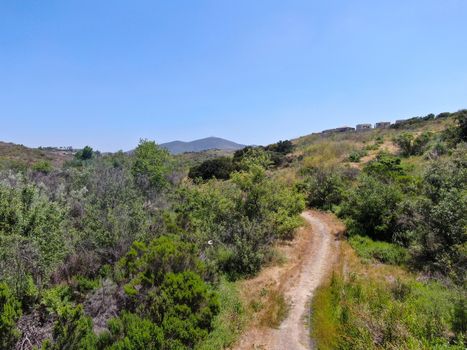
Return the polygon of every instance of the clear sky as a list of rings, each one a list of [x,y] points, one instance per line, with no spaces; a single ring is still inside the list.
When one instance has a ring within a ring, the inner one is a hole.
[[[467,107],[467,0],[286,0],[184,0],[131,0],[0,0],[0,140],[33,146],[57,145],[81,147],[88,144],[103,151],[133,148],[141,137],[155,140],[160,143],[177,139],[188,140],[209,136],[217,136],[248,144],[263,144],[307,134],[327,128],[366,122],[392,120]]]

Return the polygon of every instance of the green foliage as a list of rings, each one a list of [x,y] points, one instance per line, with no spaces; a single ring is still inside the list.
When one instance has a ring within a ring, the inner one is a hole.
[[[20,184],[15,188],[0,184],[0,273],[2,280],[7,282],[13,289],[15,294],[20,298],[27,295],[28,281],[28,276],[32,276],[35,284],[40,285],[47,282],[49,275],[65,256],[67,248],[64,241],[63,220],[64,211],[57,204],[50,201],[33,185]]]
[[[45,308],[49,314],[54,314],[58,315],[69,306],[71,306],[71,298],[72,300],[71,290],[68,286],[63,284],[59,284],[52,287],[43,291],[41,295],[41,305],[45,307]]]
[[[41,349],[46,350],[96,350],[98,338],[93,332],[92,325],[92,320],[88,317],[84,315],[83,309],[80,305],[76,307],[69,305],[65,305],[59,314],[58,320],[55,323],[53,331],[53,340],[44,342]]]
[[[7,285],[3,283],[0,283],[0,349],[13,349],[15,344],[20,334],[16,327],[16,322],[21,315],[21,306],[20,302],[16,300],[13,294]]]
[[[362,275],[355,275],[345,280],[338,276],[334,275],[330,285],[321,288],[316,294],[313,301],[312,326],[313,335],[316,340],[318,349],[449,349],[463,349],[462,333],[457,332],[454,326],[456,317],[453,317],[454,305],[452,301],[458,299],[458,293],[454,290],[450,290],[436,283],[421,283],[414,280],[387,282],[382,281]]]
[[[32,168],[33,170],[34,171],[46,174],[50,173],[53,169],[53,168],[50,162],[45,160],[43,160],[35,163]]]
[[[429,142],[431,138],[431,133],[425,132],[417,136],[412,135],[414,134],[407,133],[403,133],[397,136],[394,140],[397,145],[401,148],[401,152],[403,156],[419,155],[424,153]]]
[[[270,145],[264,148],[268,151],[284,154],[288,154],[292,152],[294,148],[294,147],[291,141],[287,140],[282,141],[282,140]]]
[[[466,233],[467,221],[467,153],[465,148],[460,147],[450,160],[436,161],[428,167],[424,176],[423,188],[424,196],[416,201],[414,212],[408,214],[408,223],[407,228],[415,238],[412,252],[419,265],[428,270],[437,271],[449,276],[460,283],[465,279],[465,272],[467,237]]]
[[[89,160],[93,158],[94,153],[93,149],[89,146],[85,146],[82,150],[78,151],[75,155],[75,158],[79,160]]]
[[[195,350],[210,350],[225,349],[232,345],[240,334],[243,329],[245,322],[245,313],[235,284],[222,279],[219,285],[218,290],[220,298],[220,307],[219,314],[214,318],[213,325],[213,329],[206,338],[196,346]]]
[[[357,150],[352,152],[351,152],[348,158],[350,162],[354,162],[356,163],[360,162],[360,159],[368,154],[369,153],[365,150]]]
[[[224,180],[230,179],[230,175],[235,169],[235,168],[231,158],[225,157],[221,157],[210,160],[207,160],[200,164],[191,168],[188,175],[189,178],[194,179],[200,178],[204,180],[208,180],[214,178]]]
[[[125,312],[118,318],[116,318],[109,321],[109,333],[105,333],[99,338],[100,347],[109,350],[149,350],[172,349],[164,345],[164,339],[162,331],[158,326],[148,319],[144,319],[135,314],[127,312]]]
[[[309,206],[326,210],[330,210],[341,202],[345,186],[345,182],[342,175],[338,169],[322,169],[318,168],[309,172],[302,183],[297,186],[301,192],[305,193],[307,202]]]
[[[383,263],[397,265],[405,264],[408,258],[408,253],[406,249],[396,244],[386,242],[374,241],[370,238],[357,235],[349,237],[349,243],[356,251],[358,255],[364,259],[370,260],[374,259]]]
[[[401,164],[401,160],[400,158],[387,153],[379,153],[374,160],[365,165],[364,169],[363,169],[365,173],[382,181],[387,182],[391,182],[397,180],[401,180],[406,174],[406,173]]]
[[[399,211],[399,204],[402,199],[402,193],[396,185],[392,184],[386,184],[373,177],[364,175],[359,178],[358,184],[348,192],[345,199],[342,204],[342,210],[340,214],[345,217],[349,232],[352,235],[357,234],[369,236],[377,240],[391,240],[395,229]]]
[[[199,186],[187,186],[180,193],[179,204],[176,209],[180,225],[188,231],[193,232],[199,244],[204,245],[211,239],[214,245],[206,250],[208,261],[216,265],[233,278],[246,274],[255,274],[267,257],[270,245],[276,238],[290,238],[295,230],[300,224],[299,213],[304,209],[304,200],[300,194],[286,186],[280,186],[267,176],[264,166],[264,153],[253,151],[243,158],[242,163],[249,170],[233,173],[231,181],[222,183],[211,181]]]
[[[141,140],[134,152],[134,157],[135,159],[132,168],[133,175],[137,180],[138,185],[144,190],[148,190],[152,189],[156,190],[160,190],[164,188],[168,185],[167,175],[170,168],[170,156],[168,151],[158,146],[154,141]]]
[[[125,276],[130,279],[124,288],[137,314],[146,319],[150,320],[161,327],[165,343],[169,349],[176,348],[191,348],[207,336],[212,327],[212,322],[219,309],[218,298],[211,288],[199,275],[205,271],[204,265],[199,259],[194,245],[172,237],[163,236],[154,240],[147,246],[139,242],[135,243],[129,253],[119,263]]]

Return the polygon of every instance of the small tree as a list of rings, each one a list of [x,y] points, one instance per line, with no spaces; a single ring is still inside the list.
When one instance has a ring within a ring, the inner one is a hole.
[[[84,148],[76,153],[75,158],[81,160],[88,160],[92,158],[94,154],[94,153],[93,149],[89,146],[85,146]]]
[[[141,139],[139,144],[134,153],[134,162],[132,168],[133,175],[136,179],[139,186],[146,190],[152,189],[159,190],[167,186],[168,182],[166,176],[169,170],[169,166],[170,156],[167,150],[160,147],[153,141]]]
[[[20,304],[14,297],[7,285],[2,283],[0,286],[0,349],[13,349],[16,342],[19,336],[19,332],[16,328],[16,320],[20,317],[21,313],[21,309]]]
[[[229,179],[231,174],[235,168],[232,162],[231,158],[223,157],[205,161],[199,165],[192,167],[189,172],[188,177],[192,179],[201,178],[204,180],[215,178],[225,180]]]

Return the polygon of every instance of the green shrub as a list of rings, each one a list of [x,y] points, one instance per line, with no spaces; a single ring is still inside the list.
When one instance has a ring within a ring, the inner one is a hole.
[[[134,162],[132,168],[132,172],[139,186],[144,190],[160,190],[168,185],[167,174],[170,168],[170,156],[168,151],[158,146],[154,141],[141,140],[134,152]]]
[[[107,350],[148,350],[171,349],[164,346],[164,339],[162,331],[159,327],[148,319],[144,319],[135,314],[124,312],[120,317],[110,320],[108,324],[109,332],[101,335],[99,339],[100,348],[104,348]]]
[[[39,161],[34,164],[32,168],[33,170],[34,171],[46,174],[50,173],[53,169],[53,168],[50,162],[45,160],[41,161]]]
[[[403,133],[397,136],[393,141],[401,148],[401,152],[403,156],[419,155],[425,151],[427,146],[430,141],[432,136],[431,133],[425,132],[416,137],[412,134],[408,133]]]
[[[363,237],[358,235],[354,235],[349,238],[349,242],[356,251],[360,257],[371,260],[374,259],[387,264],[400,265],[406,263],[408,258],[408,253],[406,249],[393,243],[373,241],[373,240],[367,237]]]
[[[21,305],[19,301],[17,301],[9,288],[6,284],[0,282],[0,349],[10,349],[14,348],[14,346],[20,335],[20,333],[16,327],[16,323],[21,315]]]
[[[365,235],[378,240],[391,240],[395,229],[399,211],[399,204],[402,199],[402,195],[398,187],[393,184],[386,184],[373,177],[367,176],[361,176],[356,187],[350,190],[342,204],[342,208],[340,215],[345,216],[350,235]]]
[[[305,194],[308,206],[314,207],[326,210],[331,210],[336,205],[340,204],[342,199],[345,186],[345,182],[339,170],[335,169],[314,169],[307,174],[303,182],[298,185],[298,189]]]
[[[360,162],[360,159],[368,154],[366,150],[358,150],[351,152],[348,158],[350,162],[354,162],[356,163]]]
[[[89,160],[93,157],[94,153],[93,149],[89,146],[85,146],[82,150],[79,151],[75,154],[75,158],[78,160]]]
[[[204,180],[208,180],[214,178],[224,180],[230,179],[230,174],[236,169],[233,163],[231,158],[226,157],[222,157],[214,159],[205,161],[199,165],[192,167],[189,172],[188,177],[192,179],[196,179],[200,178]]]
[[[53,331],[53,339],[45,342],[42,347],[43,350],[96,350],[98,338],[93,332],[92,321],[89,317],[85,316],[81,305],[74,307],[70,305],[67,305],[62,308],[57,321],[55,323]]]

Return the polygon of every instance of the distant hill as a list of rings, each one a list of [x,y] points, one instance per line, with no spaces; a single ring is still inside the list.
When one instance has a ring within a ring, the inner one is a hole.
[[[3,167],[14,167],[29,166],[40,161],[48,161],[55,166],[61,166],[64,162],[73,158],[74,150],[55,148],[30,148],[23,145],[0,141],[0,169]]]
[[[204,139],[195,140],[190,142],[176,141],[160,144],[160,146],[166,149],[173,154],[179,154],[189,152],[199,152],[213,149],[224,150],[236,150],[241,149],[245,147],[245,145],[240,144],[224,139],[215,137],[202,138]]]

